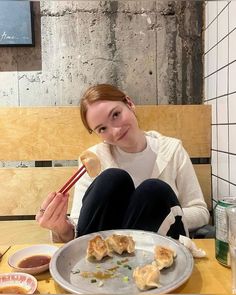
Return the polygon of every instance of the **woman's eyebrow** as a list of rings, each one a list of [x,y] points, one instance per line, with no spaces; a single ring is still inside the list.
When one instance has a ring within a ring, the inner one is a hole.
[[[109,116],[110,118],[113,112],[117,107],[116,105],[115,107],[110,110],[107,117],[109,118]],[[98,125],[93,129],[96,130],[102,126],[104,124],[100,124]]]

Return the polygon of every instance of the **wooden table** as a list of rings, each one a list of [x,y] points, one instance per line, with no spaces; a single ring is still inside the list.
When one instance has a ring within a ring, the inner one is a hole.
[[[231,294],[231,270],[228,268],[221,265],[215,258],[214,239],[202,239],[200,240],[195,240],[196,245],[200,248],[204,249],[207,253],[207,257],[199,259],[195,259],[195,263],[194,267],[193,272],[189,280],[177,289],[171,293],[176,294]],[[68,293],[55,282],[51,277],[49,271],[44,273],[36,276],[38,283],[38,289],[35,293],[46,294],[62,294]],[[29,244],[25,245],[16,245],[12,246],[10,250],[5,254],[0,264],[0,273],[9,272],[13,270],[8,266],[7,261],[10,255],[15,252],[15,251],[30,245]],[[0,246],[0,251],[5,247]],[[152,294],[155,294],[154,289]]]

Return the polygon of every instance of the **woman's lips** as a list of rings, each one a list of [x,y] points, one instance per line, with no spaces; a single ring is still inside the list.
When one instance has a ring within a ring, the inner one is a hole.
[[[123,139],[126,135],[128,132],[128,130],[126,130],[122,135],[118,137],[117,141],[119,141]]]

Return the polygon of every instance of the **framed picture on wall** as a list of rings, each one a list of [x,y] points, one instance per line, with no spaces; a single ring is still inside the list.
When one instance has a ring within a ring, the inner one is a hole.
[[[33,20],[32,15],[32,3],[29,1],[19,1],[9,0],[7,1],[0,1],[0,46],[34,46]]]

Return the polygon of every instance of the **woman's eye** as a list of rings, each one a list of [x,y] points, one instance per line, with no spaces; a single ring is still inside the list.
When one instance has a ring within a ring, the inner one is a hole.
[[[117,111],[113,113],[113,117],[114,119],[118,117],[119,116],[121,112],[119,111]]]
[[[104,133],[106,129],[106,127],[102,127],[98,129],[98,133],[101,134],[99,133]]]

